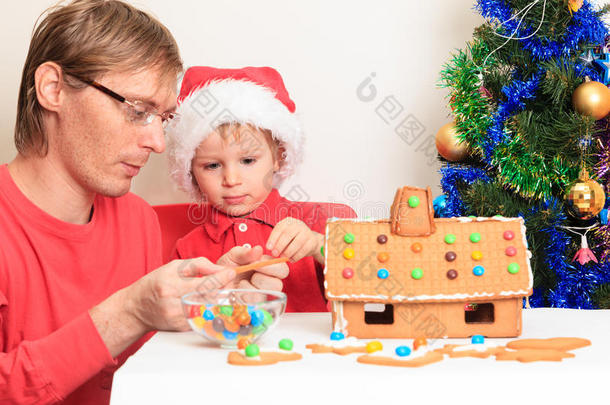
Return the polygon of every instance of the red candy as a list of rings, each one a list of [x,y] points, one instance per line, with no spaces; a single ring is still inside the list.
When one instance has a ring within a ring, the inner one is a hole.
[[[503,236],[505,240],[512,240],[514,237],[514,233],[512,231],[508,230],[504,232]]]
[[[348,279],[353,277],[354,273],[353,269],[349,268],[344,268],[342,274],[344,278]]]
[[[508,256],[515,256],[517,253],[517,251],[515,247],[514,246],[510,246],[506,248],[505,253]]]

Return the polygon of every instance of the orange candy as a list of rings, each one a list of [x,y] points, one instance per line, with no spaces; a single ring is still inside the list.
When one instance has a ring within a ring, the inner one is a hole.
[[[206,322],[203,327],[203,328],[207,335],[212,336],[216,336],[217,332],[218,333],[213,327],[212,322]]]
[[[382,252],[378,254],[378,261],[383,263],[389,260],[389,254],[386,252]]]
[[[237,315],[241,314],[245,312],[247,313],[247,306],[245,305],[237,304],[239,305],[234,305],[233,315]]]
[[[235,333],[239,331],[240,327],[239,323],[235,320],[233,318],[229,318],[224,320],[224,324],[225,328],[227,331]]]
[[[236,320],[239,325],[245,325],[243,326],[250,324],[251,320],[251,317],[247,311],[243,312],[242,312],[237,315]]]
[[[413,344],[413,349],[416,350],[420,347],[422,346],[426,346],[427,344],[427,340],[424,338],[415,338]]]
[[[250,343],[250,339],[243,337],[239,339],[237,343],[237,348],[240,349],[245,349]]]
[[[411,244],[411,250],[415,253],[419,253],[423,250],[423,246],[418,242]]]

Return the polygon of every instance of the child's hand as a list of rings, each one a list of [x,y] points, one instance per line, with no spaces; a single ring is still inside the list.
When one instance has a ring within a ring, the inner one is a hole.
[[[252,271],[248,271],[237,275],[234,280],[233,288],[256,289],[281,291],[283,287],[283,279],[287,277],[289,273],[289,269],[286,263],[277,263]],[[270,257],[263,255],[263,250],[261,246],[255,246],[251,248],[240,246],[236,246],[219,258],[217,264],[222,266],[233,267],[269,259]]]
[[[313,231],[303,222],[295,218],[287,217],[278,223],[274,228],[266,244],[267,249],[272,251],[272,255],[276,257],[282,256],[288,257],[293,263],[307,256],[313,256],[318,262],[324,262],[320,250],[324,241],[323,235]]]

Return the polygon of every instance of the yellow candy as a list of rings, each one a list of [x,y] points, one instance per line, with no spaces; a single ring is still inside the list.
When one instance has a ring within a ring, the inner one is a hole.
[[[481,260],[483,256],[482,252],[478,251],[473,251],[471,257],[475,260]]]
[[[201,315],[202,317],[204,313],[206,309],[207,309],[205,305],[201,305],[199,309]]]
[[[383,346],[381,342],[377,341],[372,341],[368,343],[367,342],[366,349],[367,353],[372,353],[377,351],[381,351],[383,348]]]
[[[355,256],[355,252],[354,249],[350,248],[346,248],[343,253],[343,255],[347,260],[351,259]]]
[[[200,317],[193,317],[192,320],[195,326],[200,329],[204,326],[206,322],[204,318]]]

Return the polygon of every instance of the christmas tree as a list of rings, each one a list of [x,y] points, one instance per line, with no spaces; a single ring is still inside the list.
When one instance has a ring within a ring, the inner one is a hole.
[[[525,221],[534,277],[534,292],[529,305],[580,308],[610,308],[610,228],[607,224],[608,186],[610,182],[610,90],[608,86],[608,30],[601,17],[610,10],[608,5],[599,9],[582,0],[478,0],[475,7],[487,22],[476,28],[472,39],[465,49],[457,51],[441,73],[442,85],[448,89],[454,122],[442,128],[437,135],[437,148],[443,162],[441,186],[445,194],[434,201],[437,216],[522,216]]]

